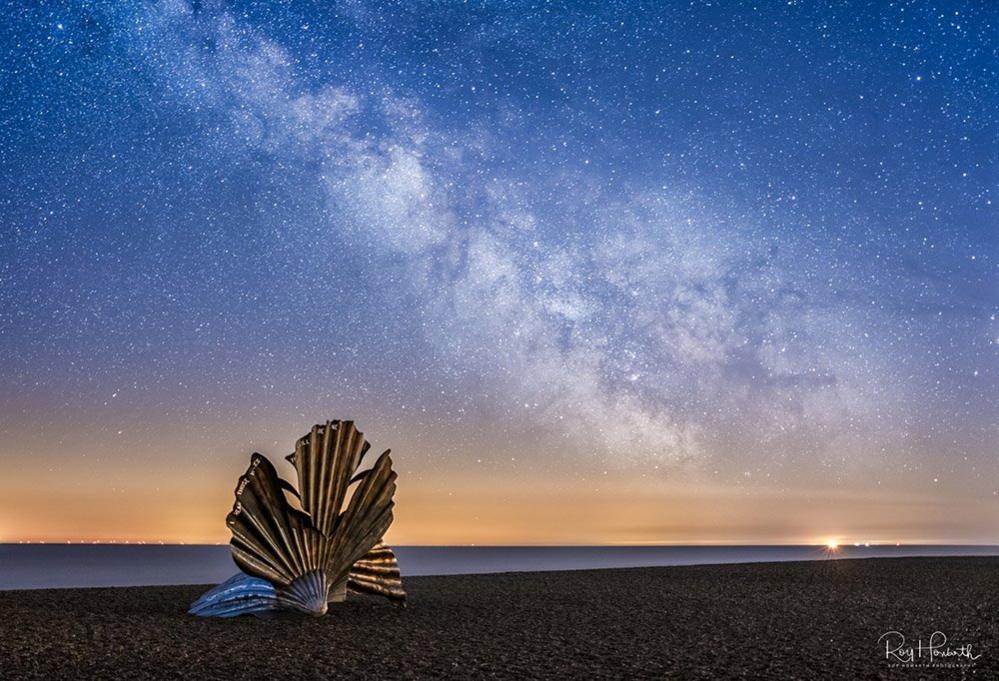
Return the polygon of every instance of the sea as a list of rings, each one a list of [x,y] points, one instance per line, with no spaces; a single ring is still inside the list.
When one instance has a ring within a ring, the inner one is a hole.
[[[832,550],[822,546],[672,546],[394,546],[404,576],[570,570],[767,562],[832,560],[854,558],[884,558],[926,556],[999,556],[999,546],[987,545],[845,545]],[[74,544],[0,544],[0,590],[51,588],[199,584],[220,583],[237,571],[227,545]]]

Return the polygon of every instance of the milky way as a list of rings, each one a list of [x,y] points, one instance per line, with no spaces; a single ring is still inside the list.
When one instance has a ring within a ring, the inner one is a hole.
[[[42,494],[59,495],[67,470],[127,495],[148,484],[151,470],[177,486],[207,468],[221,477],[247,446],[280,450],[294,433],[329,415],[351,415],[411,454],[402,467],[448,490],[448,476],[530,475],[587,486],[608,473],[743,489],[765,484],[775,493],[869,485],[946,500],[966,494],[995,504],[999,426],[999,268],[996,226],[998,12],[982,3],[849,3],[828,9],[809,3],[696,3],[680,8],[601,3],[576,9],[529,5],[168,3],[47,5],[24,10],[3,29],[0,165],[5,182],[0,255],[0,453],[14,462],[42,462],[36,483]]]

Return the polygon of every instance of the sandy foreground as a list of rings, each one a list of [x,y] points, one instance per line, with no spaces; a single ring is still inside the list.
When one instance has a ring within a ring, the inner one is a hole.
[[[242,679],[441,678],[707,678],[893,678],[999,678],[999,558],[909,558],[430,577],[407,579],[410,601],[406,609],[368,598],[338,605],[324,618],[204,620],[185,615],[186,608],[206,587],[190,586],[0,592],[0,678]]]

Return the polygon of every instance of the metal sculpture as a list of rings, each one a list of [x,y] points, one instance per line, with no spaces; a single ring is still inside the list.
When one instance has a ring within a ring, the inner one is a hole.
[[[202,595],[188,611],[197,616],[230,617],[245,614],[264,616],[284,609],[320,616],[326,613],[328,603],[343,601],[349,593],[379,594],[403,605],[406,598],[396,557],[382,539],[391,522],[396,475],[387,449],[368,470],[357,471],[370,446],[351,421],[331,421],[315,426],[295,444],[295,452],[287,457],[297,470],[298,490],[279,477],[269,459],[254,452],[248,469],[236,484],[234,505],[226,521],[232,533],[231,548],[233,557],[241,572]]]

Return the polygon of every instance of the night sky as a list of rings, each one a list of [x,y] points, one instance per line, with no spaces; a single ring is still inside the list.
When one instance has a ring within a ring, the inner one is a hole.
[[[759,2],[706,3],[12,3],[0,32],[0,540],[224,541],[233,485],[255,449],[277,460],[315,421],[353,417],[377,450],[391,446],[400,475],[397,520],[388,540],[400,543],[895,542],[999,542],[999,4],[988,2]]]

